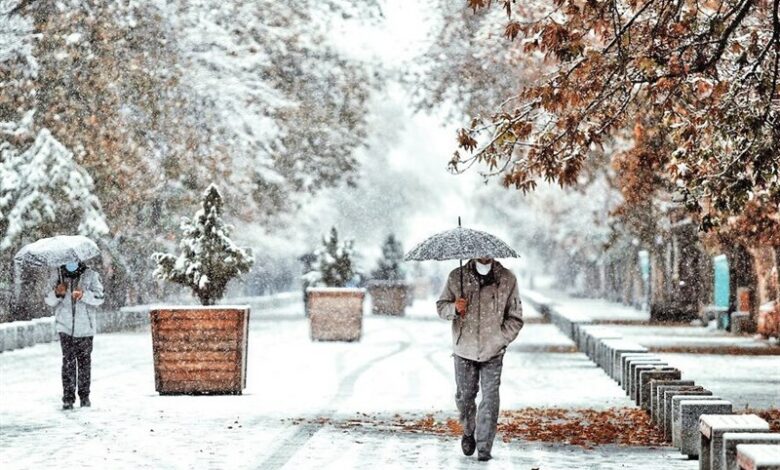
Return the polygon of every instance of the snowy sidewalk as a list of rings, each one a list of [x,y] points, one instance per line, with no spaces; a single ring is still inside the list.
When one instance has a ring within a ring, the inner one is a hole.
[[[649,458],[664,468],[694,469],[697,463],[686,461],[672,449],[602,446],[592,450],[554,444],[495,441],[494,459],[485,466],[461,455],[457,439],[432,435],[394,433],[291,423],[294,418],[350,419],[360,413],[417,417],[430,413],[456,417],[449,324],[437,320],[432,303],[415,305],[409,318],[388,318],[366,315],[362,340],[357,343],[314,343],[309,340],[308,326],[299,303],[279,310],[274,316],[255,315],[250,328],[248,386],[243,396],[159,396],[155,391],[149,330],[96,336],[93,358],[93,409],[60,411],[59,345],[55,343],[0,354],[0,460],[6,468],[368,468],[646,468]],[[601,409],[633,406],[618,387],[581,353],[552,352],[572,345],[550,324],[528,324],[506,355],[502,387],[502,409],[548,407]]]

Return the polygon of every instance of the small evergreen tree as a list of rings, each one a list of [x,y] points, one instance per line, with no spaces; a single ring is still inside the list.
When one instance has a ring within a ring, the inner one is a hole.
[[[203,305],[212,305],[224,295],[227,284],[233,278],[248,271],[255,262],[250,250],[237,247],[228,237],[233,226],[225,224],[222,219],[222,197],[216,185],[212,184],[204,192],[201,207],[193,219],[183,218],[181,226],[183,237],[180,242],[181,253],[177,256],[163,253],[155,253],[152,258],[158,263],[154,274],[157,278],[176,283],[189,287],[198,298]]]
[[[340,243],[336,228],[332,226],[329,238],[323,240],[323,246],[315,251],[316,260],[314,269],[304,274],[303,280],[308,286],[347,287],[357,276],[353,262],[353,240],[347,239]]]
[[[393,234],[389,234],[382,246],[382,258],[379,260],[377,269],[372,272],[372,278],[377,280],[396,281],[402,281],[406,277],[401,266],[404,254],[401,243],[397,240]]]

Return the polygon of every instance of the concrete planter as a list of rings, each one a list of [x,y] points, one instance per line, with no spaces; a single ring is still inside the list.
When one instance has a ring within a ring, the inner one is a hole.
[[[248,306],[184,306],[155,308],[150,311],[156,390],[161,394],[241,394],[246,385],[248,341],[248,327],[250,311]]]
[[[368,289],[372,302],[372,312],[375,314],[383,315],[404,316],[410,292],[407,283],[396,281],[385,281],[375,280],[369,282]]]
[[[365,290],[353,288],[329,288],[311,288],[307,289],[308,298],[307,302],[310,322],[310,335],[312,340],[327,341],[356,341],[360,339],[362,331],[363,303],[365,298]]]

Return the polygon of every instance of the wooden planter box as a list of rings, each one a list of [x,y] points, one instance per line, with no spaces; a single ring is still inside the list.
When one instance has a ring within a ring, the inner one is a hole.
[[[246,385],[249,316],[251,309],[247,306],[184,306],[159,308],[150,311],[156,390],[161,394],[241,394]]]
[[[308,298],[308,307],[310,322],[310,335],[312,340],[329,341],[355,341],[360,340],[362,329],[363,304],[366,290],[354,288],[307,288]]]
[[[370,281],[368,285],[368,291],[372,300],[372,312],[375,314],[401,316],[405,315],[405,309],[408,304],[409,293],[409,288],[404,282],[392,281]]]

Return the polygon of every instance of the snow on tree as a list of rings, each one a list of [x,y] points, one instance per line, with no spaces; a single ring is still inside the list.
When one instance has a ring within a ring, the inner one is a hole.
[[[354,265],[354,241],[350,239],[339,241],[338,233],[336,227],[332,227],[329,236],[322,239],[322,246],[315,251],[316,260],[314,264],[314,269],[303,275],[303,281],[308,286],[339,287],[345,287],[354,286],[359,276]]]
[[[182,238],[179,245],[181,250],[179,256],[163,253],[156,253],[152,256],[158,267],[153,274],[159,279],[180,284],[190,288],[203,305],[212,305],[224,295],[228,282],[240,274],[248,272],[255,261],[250,250],[237,247],[229,238],[232,227],[223,221],[222,196],[215,185],[211,184],[203,194],[201,209],[197,211],[193,219],[183,218],[181,226]]]
[[[371,274],[372,279],[380,280],[395,281],[403,280],[405,277],[401,264],[403,261],[404,253],[401,243],[397,240],[393,234],[389,234],[382,246],[382,258],[379,259],[377,268]]]
[[[217,4],[200,0],[192,2],[171,2],[165,15],[176,23],[174,31],[180,45],[180,62],[186,72],[181,78],[183,85],[190,89],[216,147],[228,151],[238,184],[255,187],[248,191],[257,204],[257,210],[264,214],[273,214],[295,202],[293,194],[311,192],[336,184],[348,178],[358,166],[352,152],[366,139],[365,106],[372,83],[366,65],[346,58],[329,46],[326,35],[335,19],[345,15],[375,15],[374,2],[305,0],[294,4],[266,0],[261,2],[244,0]]]
[[[467,154],[456,154],[450,163],[457,172],[477,161],[486,165],[491,174],[500,175],[505,185],[525,191],[533,189],[539,179],[573,185],[591,153],[616,134],[634,125],[634,117],[649,113],[666,138],[658,150],[662,165],[658,171],[678,187],[677,192],[692,212],[702,212],[701,225],[707,229],[738,213],[754,196],[775,207],[780,199],[780,162],[776,157],[780,151],[780,109],[776,98],[780,84],[780,22],[777,2],[757,2],[750,0],[727,0],[708,2],[637,2],[622,0],[585,3],[575,0],[518,4],[510,1],[492,2],[477,0],[469,2],[475,11],[497,4],[510,16],[504,31],[507,49],[522,51],[520,58],[543,56],[535,82],[525,84],[520,91],[497,90],[505,96],[492,102],[492,112],[484,113],[459,132],[459,145]],[[527,73],[527,60],[516,60],[518,72]]]
[[[174,235],[178,219],[199,196],[195,181],[222,180],[224,201],[243,201],[225,206],[243,221],[264,222],[301,202],[299,198],[349,179],[358,167],[354,151],[365,141],[365,103],[374,83],[368,64],[348,58],[328,44],[327,33],[332,23],[353,14],[360,18],[378,16],[374,1],[342,0],[308,0],[304,2],[242,1],[216,4],[204,1],[143,2],[102,2],[71,0],[0,0],[0,122],[18,122],[26,111],[35,110],[35,130],[45,128],[74,154],[75,161],[91,175],[113,234],[107,246],[114,280],[105,279],[117,303],[150,301],[152,261],[149,254],[162,248],[160,240]]]
[[[0,144],[0,251],[16,246],[22,242],[62,233],[77,233],[97,237],[108,234],[108,227],[98,198],[93,194],[94,186],[92,178],[74,159],[73,154],[45,129],[39,130],[34,140],[25,150],[21,151],[11,144],[11,137],[18,140],[30,130],[20,126],[15,129],[8,123],[0,123],[0,132],[4,137]],[[23,124],[31,125],[33,113],[29,112],[23,120]]]

